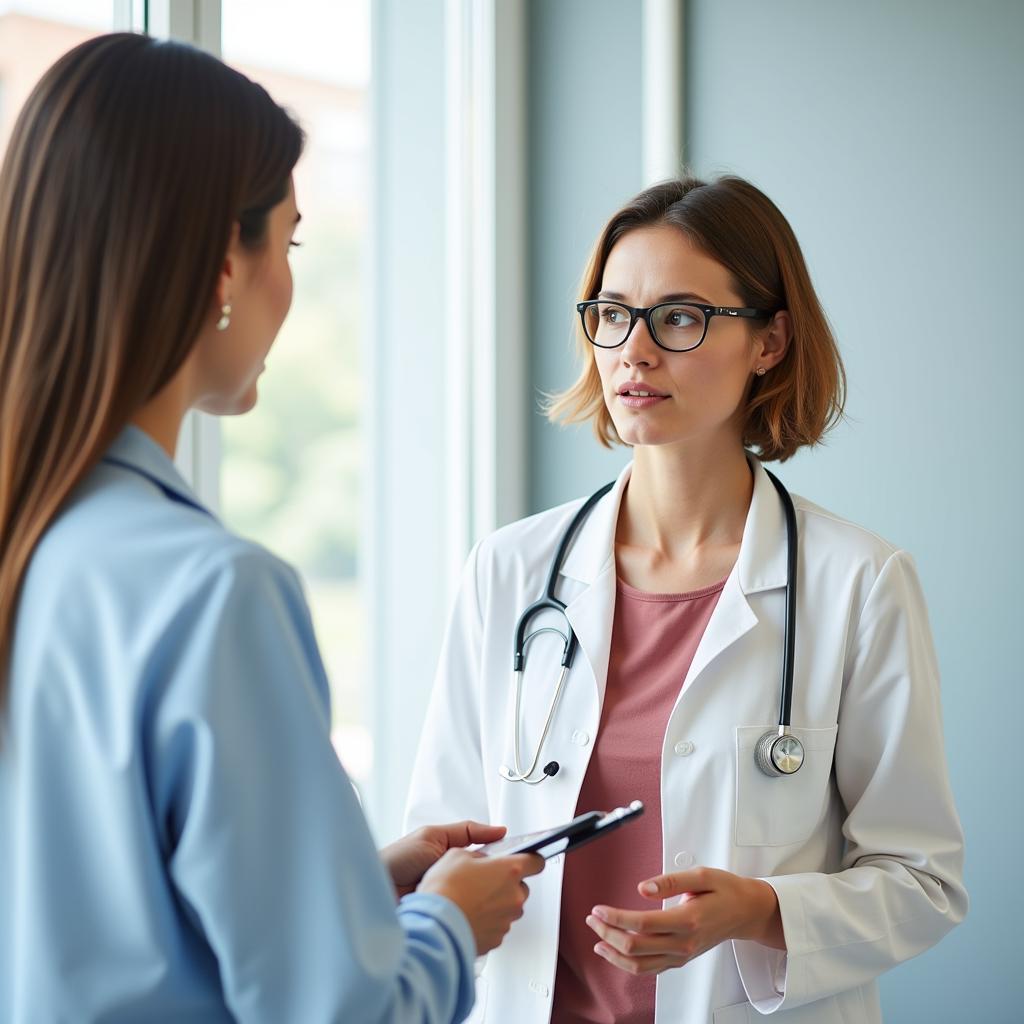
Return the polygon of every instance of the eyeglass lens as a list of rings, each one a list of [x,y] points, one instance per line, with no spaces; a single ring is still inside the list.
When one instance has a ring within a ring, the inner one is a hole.
[[[705,331],[705,315],[700,308],[681,303],[666,303],[651,309],[649,322],[656,341],[664,348],[676,351],[685,351],[699,345]],[[615,302],[599,302],[586,308],[583,319],[587,338],[596,346],[612,348],[622,344],[628,334],[631,318],[630,310]]]

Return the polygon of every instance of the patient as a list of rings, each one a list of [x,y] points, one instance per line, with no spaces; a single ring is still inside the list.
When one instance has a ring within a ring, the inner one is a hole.
[[[543,867],[537,856],[482,857],[462,848],[499,838],[505,830],[468,821],[424,828],[378,854],[347,777],[330,746],[328,686],[297,574],[265,550],[233,535],[202,504],[176,470],[172,459],[183,418],[193,408],[220,415],[244,413],[255,405],[265,358],[289,310],[293,288],[288,258],[299,216],[291,175],[304,144],[301,130],[264,90],[206,53],[138,35],[116,34],[92,40],[67,53],[41,80],[22,111],[0,174],[0,1017],[4,1022],[57,1021],[439,1022],[461,1020],[473,1005],[473,958],[498,946],[527,899],[525,878]]]

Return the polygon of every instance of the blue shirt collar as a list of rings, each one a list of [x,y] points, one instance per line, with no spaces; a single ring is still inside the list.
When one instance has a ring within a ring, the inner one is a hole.
[[[210,510],[206,508],[180,474],[174,463],[161,446],[143,430],[133,425],[128,425],[117,438],[103,457],[103,461],[132,470],[148,478],[170,497],[184,502],[210,514]]]

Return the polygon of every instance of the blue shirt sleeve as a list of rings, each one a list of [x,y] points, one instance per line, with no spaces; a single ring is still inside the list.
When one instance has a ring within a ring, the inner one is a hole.
[[[449,1022],[461,1020],[472,1008],[474,939],[461,910],[440,896],[413,894],[396,907],[394,891],[381,863],[352,786],[330,745],[327,683],[301,588],[293,571],[256,546],[239,543],[216,557],[155,647],[145,675],[145,754],[153,808],[170,878],[189,914],[216,956],[227,1005],[241,1021]]]

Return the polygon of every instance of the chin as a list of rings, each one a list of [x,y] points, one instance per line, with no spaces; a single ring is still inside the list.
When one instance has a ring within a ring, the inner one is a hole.
[[[256,383],[241,397],[236,404],[236,408],[233,413],[235,415],[240,415],[250,411],[258,404],[258,391]]]
[[[680,440],[680,432],[666,430],[664,426],[658,426],[648,423],[639,423],[635,421],[616,426],[616,430],[623,443],[631,447],[642,446],[655,446],[674,443]]]
[[[196,406],[201,412],[216,416],[238,416],[249,412],[256,406],[258,399],[258,392],[255,384],[241,395],[229,397],[219,397],[205,400]]]

